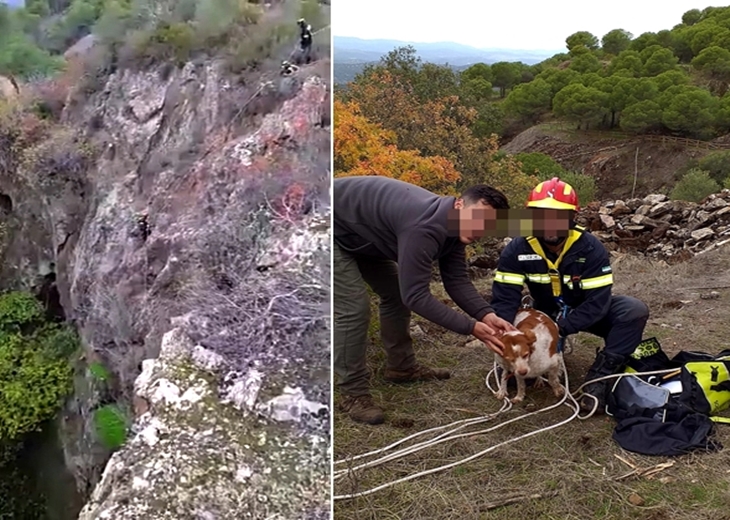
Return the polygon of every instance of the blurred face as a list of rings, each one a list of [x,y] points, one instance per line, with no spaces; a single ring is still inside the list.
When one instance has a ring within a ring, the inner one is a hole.
[[[567,210],[545,209],[537,208],[515,209],[495,209],[490,205],[482,202],[466,205],[462,199],[457,199],[449,216],[449,228],[451,236],[459,236],[460,241],[465,244],[471,244],[484,237],[527,236],[533,235],[541,238],[547,246],[559,246],[568,235],[574,211]]]
[[[532,208],[531,210],[534,230],[533,234],[542,239],[548,246],[558,246],[567,238],[574,212],[570,210]]]
[[[492,206],[481,201],[473,204],[465,204],[464,199],[457,199],[454,204],[454,210],[450,216],[449,226],[457,229],[460,241],[465,244],[470,244],[485,236],[494,235],[497,224],[497,211]]]

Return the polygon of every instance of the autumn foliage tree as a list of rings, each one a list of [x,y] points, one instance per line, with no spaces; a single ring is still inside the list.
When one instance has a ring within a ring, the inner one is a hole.
[[[336,99],[334,103],[334,172],[336,177],[363,175],[382,175],[418,185],[436,193],[447,194],[455,194],[455,186],[460,178],[460,174],[449,160],[438,156],[424,157],[416,150],[401,150],[396,145],[396,137],[394,132],[386,130],[364,117],[358,104],[354,101],[346,102]]]
[[[455,187],[458,192],[476,183],[489,184],[504,191],[507,196],[514,195],[522,201],[535,179],[525,175],[514,160],[508,157],[496,160],[499,145],[495,135],[484,137],[475,133],[475,124],[480,116],[478,109],[469,103],[446,81],[441,82],[442,88],[426,89],[420,83],[435,77],[448,77],[433,70],[437,66],[421,67],[411,71],[408,67],[418,65],[401,59],[397,68],[384,59],[384,65],[371,67],[349,84],[346,95],[340,97],[340,101],[354,103],[360,116],[390,133],[391,143],[401,150],[418,151],[421,157],[436,157],[448,160],[460,175]],[[337,137],[334,143],[337,155]]]

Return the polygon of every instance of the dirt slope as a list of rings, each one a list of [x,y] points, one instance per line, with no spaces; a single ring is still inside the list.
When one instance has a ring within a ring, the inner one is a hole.
[[[503,151],[513,154],[524,152],[540,152],[550,156],[565,168],[589,175],[596,179],[598,199],[631,197],[635,170],[637,174],[636,190],[634,196],[639,197],[658,192],[667,193],[675,181],[675,174],[692,160],[699,159],[715,149],[727,149],[728,145],[722,137],[711,143],[705,143],[668,137],[660,138],[656,136],[632,137],[626,134],[594,131],[577,131],[570,126],[560,123],[546,123],[532,127],[518,135],[502,147]]]

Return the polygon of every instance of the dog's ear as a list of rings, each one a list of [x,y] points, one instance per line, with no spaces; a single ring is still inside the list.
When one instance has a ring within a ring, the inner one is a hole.
[[[530,345],[532,351],[534,348],[534,344],[536,340],[536,336],[532,330],[527,330],[523,332]]]

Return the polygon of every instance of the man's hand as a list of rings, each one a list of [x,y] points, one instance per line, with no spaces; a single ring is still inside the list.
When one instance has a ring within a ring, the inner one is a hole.
[[[497,332],[497,331],[483,322],[476,322],[472,334],[478,339],[483,342],[493,351],[497,354],[502,355],[504,346],[498,336],[502,334]]]
[[[500,336],[501,333],[518,330],[514,326],[505,320],[497,316],[496,313],[490,313],[485,315],[482,321],[491,328],[497,331]]]

